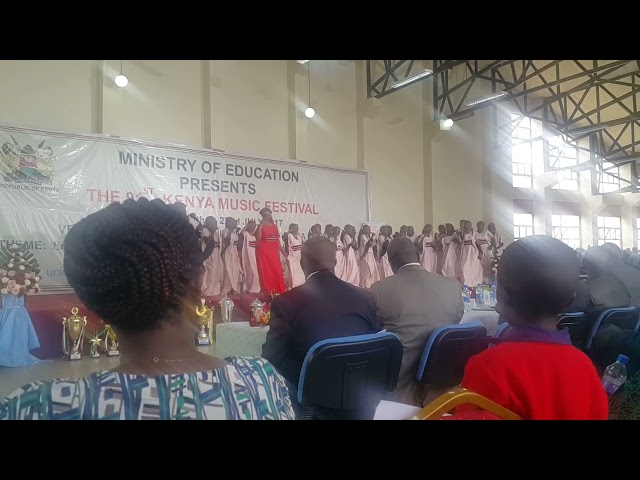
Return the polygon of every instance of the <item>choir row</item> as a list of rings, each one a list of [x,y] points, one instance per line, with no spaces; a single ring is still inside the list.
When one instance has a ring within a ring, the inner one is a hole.
[[[377,234],[372,233],[370,226],[364,224],[358,233],[353,225],[347,225],[343,228],[327,225],[323,235],[321,225],[313,225],[308,237],[323,236],[330,239],[336,246],[336,263],[335,274],[344,281],[365,288],[370,288],[373,283],[394,274],[388,259],[387,248],[392,238],[398,236],[406,236],[414,242],[422,266],[428,271],[458,279],[462,284],[473,286],[491,281],[493,277],[493,259],[498,256],[503,244],[494,224],[490,223],[487,229],[482,221],[478,222],[476,232],[470,221],[462,220],[458,231],[450,223],[438,226],[438,232],[434,233],[431,225],[426,225],[419,236],[413,237],[413,228],[404,226],[394,235],[391,226],[382,226]],[[209,216],[200,232],[205,259],[204,263],[205,271],[202,288],[204,296],[213,296],[243,292],[257,294],[260,290],[256,253],[256,223],[251,221],[242,229],[238,229],[236,219],[226,218],[224,230],[219,229],[215,218]],[[298,224],[291,224],[287,232],[279,238],[281,263],[287,288],[294,288],[306,282],[300,263],[302,246],[306,239],[300,232]]]

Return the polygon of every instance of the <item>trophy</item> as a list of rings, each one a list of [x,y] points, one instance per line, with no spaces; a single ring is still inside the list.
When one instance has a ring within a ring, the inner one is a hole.
[[[232,321],[232,315],[234,307],[233,301],[225,294],[225,295],[220,302],[221,310],[222,321],[226,323]]]
[[[79,360],[82,356],[82,345],[84,338],[84,333],[87,322],[87,318],[78,316],[78,308],[74,307],[71,310],[71,317],[63,317],[63,337],[62,339],[64,356],[70,360]]]
[[[213,326],[213,311],[205,304],[205,300],[203,298],[201,306],[196,306],[197,321],[200,328],[196,337],[195,342],[197,346],[207,345],[211,345],[211,334]]]
[[[264,305],[261,301],[256,298],[250,305],[251,313],[250,322],[250,326],[254,327],[260,325],[264,311]]]
[[[110,325],[106,325],[105,347],[107,351],[107,356],[119,356],[119,351],[118,346],[117,337],[113,329]]]
[[[90,349],[91,357],[94,358],[99,358],[100,356],[99,351],[102,341],[100,334],[103,332],[97,333],[94,330],[94,335],[92,339],[90,341],[91,345]]]

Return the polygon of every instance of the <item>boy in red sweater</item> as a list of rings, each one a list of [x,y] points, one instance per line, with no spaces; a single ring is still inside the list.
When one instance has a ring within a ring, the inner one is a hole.
[[[497,276],[497,310],[513,328],[503,337],[504,341],[472,358],[467,364],[461,386],[486,397],[529,420],[608,419],[608,399],[593,364],[583,352],[572,346],[567,330],[556,331],[557,316],[572,302],[578,280],[579,268],[578,257],[570,247],[558,240],[540,235],[520,239],[509,246],[502,255]],[[470,407],[458,407],[456,414],[469,413]]]

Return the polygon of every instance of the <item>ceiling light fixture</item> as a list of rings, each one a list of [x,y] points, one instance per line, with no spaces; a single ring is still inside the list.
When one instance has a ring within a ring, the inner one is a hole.
[[[315,115],[315,110],[311,105],[311,79],[310,64],[307,66],[308,70],[308,100],[307,107],[304,111],[305,116],[310,119],[314,117]]]
[[[390,87],[392,88],[398,88],[406,85],[433,74],[433,70],[426,69],[425,70],[411,77],[402,80],[397,82]]]
[[[503,97],[507,95],[507,92],[503,91],[502,92],[498,92],[478,98],[478,99],[471,101],[465,105],[469,107],[474,106],[478,104],[496,99]]]
[[[114,79],[115,84],[119,87],[122,88],[126,87],[128,84],[128,79],[122,72],[122,65],[123,61],[121,60],[120,72]]]
[[[308,60],[297,60],[297,63],[301,64],[305,64],[310,61]]]

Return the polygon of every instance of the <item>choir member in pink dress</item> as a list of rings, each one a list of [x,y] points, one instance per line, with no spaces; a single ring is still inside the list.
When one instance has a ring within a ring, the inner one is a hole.
[[[355,227],[351,225],[345,225],[342,236],[343,250],[345,257],[345,262],[343,280],[353,285],[358,286],[360,285],[360,281],[359,264],[357,254],[357,244]]]
[[[460,276],[459,271],[459,267],[460,263],[454,239],[458,238],[456,233],[452,224],[448,223],[446,225],[446,235],[442,238],[443,250],[442,274],[447,277],[452,278],[459,279]]]
[[[460,260],[461,284],[474,287],[483,283],[483,272],[480,258],[480,254],[476,245],[476,235],[473,231],[472,223],[466,220],[464,227],[462,241],[462,247]]]
[[[421,252],[420,260],[422,265],[428,272],[435,273],[437,272],[437,257],[435,248],[436,244],[435,239],[432,233],[432,225],[428,224],[423,228],[420,248]]]
[[[257,268],[256,249],[256,240],[255,233],[257,226],[255,220],[250,220],[240,234],[242,238],[241,248],[242,270],[245,276],[244,281],[244,288],[245,292],[255,294],[260,293],[260,285],[259,276]]]
[[[437,269],[435,273],[442,274],[443,252],[444,248],[442,242],[443,237],[446,235],[446,231],[445,226],[441,224],[438,227],[438,233],[435,234],[436,253],[437,259]]]
[[[415,230],[416,229],[412,226],[408,226],[406,235],[411,241],[415,243],[416,239],[417,241]]]
[[[335,275],[342,280],[345,281],[345,267],[346,263],[345,252],[343,251],[344,247],[341,237],[341,228],[336,226],[335,225],[332,235],[333,241],[336,247],[336,264],[334,272]]]
[[[218,228],[216,219],[210,215],[205,221],[205,228],[201,231],[203,251],[206,257],[204,261],[204,273],[202,285],[202,295],[209,297],[214,296],[219,296],[221,293],[221,288],[224,276],[224,266],[221,255],[220,231]]]
[[[333,225],[329,224],[328,223],[325,227],[324,234],[322,235],[326,238],[331,239],[333,231]]]
[[[391,236],[393,231],[391,227],[387,225],[380,227],[380,233],[378,236],[378,252],[380,260],[379,262],[380,280],[391,276],[394,274],[389,261],[387,251],[388,246],[391,240]]]
[[[490,235],[486,229],[483,221],[477,221],[476,241],[476,245],[478,249],[482,268],[483,270],[483,281],[490,279],[491,265],[491,257],[490,252],[491,248],[490,243]]]
[[[239,247],[238,242],[239,238],[236,232],[237,226],[237,221],[229,216],[225,221],[225,228],[223,232],[222,247],[222,255],[224,263],[224,276],[223,293],[228,294],[240,293],[241,289],[240,284],[242,274],[240,262]]]
[[[308,236],[309,240],[311,238],[322,236],[322,228],[320,224],[314,224],[311,228],[309,232]]]
[[[375,255],[375,250],[377,250],[377,245],[374,245],[374,239],[369,225],[363,225],[358,235],[359,241],[359,254],[360,276],[360,286],[363,288],[370,288],[372,284],[380,280]]]
[[[299,232],[299,226],[296,224],[290,224],[287,236],[286,246],[287,256],[287,263],[289,268],[291,288],[294,288],[305,283],[305,276],[300,263],[303,240]]]

